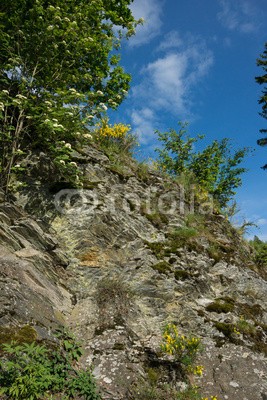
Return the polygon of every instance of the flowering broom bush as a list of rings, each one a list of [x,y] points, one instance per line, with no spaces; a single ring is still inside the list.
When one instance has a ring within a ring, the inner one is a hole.
[[[192,337],[186,337],[185,335],[179,334],[178,327],[174,324],[168,324],[165,328],[163,333],[163,337],[161,345],[161,350],[165,353],[173,357],[174,357],[175,361],[179,362],[184,369],[186,373],[193,374],[198,376],[202,376],[204,367],[200,365],[194,366],[194,362],[199,351],[201,351],[201,343],[200,338]],[[205,397],[203,398],[200,394],[197,386],[192,386],[190,383],[188,387],[185,391],[177,393],[177,400],[218,400],[217,396]]]
[[[113,125],[109,124],[109,120],[107,118],[103,118],[100,123],[99,123],[95,132],[95,138],[102,148],[107,150],[111,150],[116,153],[124,153],[131,154],[133,150],[137,145],[137,140],[136,136],[131,133],[131,126],[120,123]]]
[[[197,354],[200,349],[200,339],[193,337],[189,338],[183,335],[180,335],[177,328],[175,324],[168,324],[165,328],[163,335],[163,341],[161,345],[161,349],[166,353],[173,356],[179,362],[187,367],[192,366]],[[202,370],[200,369],[203,367],[197,366],[198,376]]]

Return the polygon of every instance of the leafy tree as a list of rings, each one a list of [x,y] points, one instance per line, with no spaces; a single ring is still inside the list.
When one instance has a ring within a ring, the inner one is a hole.
[[[11,173],[20,169],[19,161],[30,149],[43,149],[59,162],[58,153],[68,159],[70,146],[65,146],[66,140],[70,145],[82,134],[95,117],[99,116],[108,108],[116,109],[125,97],[129,88],[130,77],[119,64],[120,59],[115,50],[119,50],[122,38],[132,36],[137,23],[134,19],[129,7],[133,0],[96,0],[92,1],[80,0],[1,0],[0,9],[0,170],[1,174],[0,185],[7,193]]]
[[[236,193],[235,189],[239,187],[242,183],[240,175],[247,170],[239,165],[249,150],[245,148],[232,152],[229,139],[224,139],[220,141],[215,140],[203,150],[198,152],[194,150],[194,146],[198,141],[203,139],[204,135],[199,135],[195,137],[189,137],[186,133],[186,128],[187,124],[180,123],[180,128],[179,133],[172,129],[170,131],[162,133],[157,131],[159,141],[163,143],[163,148],[156,149],[159,155],[158,161],[160,168],[173,176],[178,176],[185,173],[192,173],[198,184],[209,193],[210,193],[223,209]]]
[[[264,75],[256,77],[256,82],[260,84],[260,85],[264,85],[263,89],[262,94],[259,100],[259,104],[262,106],[262,110],[260,114],[263,118],[267,119],[267,41],[265,44],[265,48],[264,52],[263,52],[260,57],[262,58],[257,59],[257,65],[263,68],[264,74]],[[267,144],[267,137],[260,139],[257,142],[259,145],[264,146]],[[260,132],[265,134],[267,133],[267,129],[261,129]],[[267,164],[263,165],[263,169],[267,169]]]
[[[259,267],[266,267],[267,265],[267,242],[265,242],[261,240],[256,236],[254,236],[253,240],[252,240],[249,242],[253,247],[255,251],[255,261]]]

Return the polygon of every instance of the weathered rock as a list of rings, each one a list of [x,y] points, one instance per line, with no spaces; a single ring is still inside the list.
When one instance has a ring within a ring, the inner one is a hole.
[[[197,362],[205,367],[203,377],[194,379],[201,389],[203,396],[217,395],[218,399],[264,400],[267,394],[267,331],[267,282],[257,272],[252,260],[249,247],[224,218],[211,212],[200,215],[197,202],[193,208],[178,184],[166,181],[155,171],[138,172],[134,163],[129,163],[126,170],[113,168],[106,156],[95,148],[88,147],[74,156],[84,172],[87,184],[84,190],[66,188],[53,195],[48,190],[26,191],[16,202],[40,218],[46,209],[46,218],[49,222],[50,232],[23,214],[17,216],[13,206],[9,209],[0,209],[1,230],[0,239],[2,244],[6,243],[5,252],[1,254],[3,282],[8,284],[2,290],[2,323],[30,321],[46,326],[60,323],[57,312],[82,342],[84,348],[83,365],[93,364],[97,378],[104,392],[104,399],[130,400],[128,388],[140,376],[146,376],[146,369],[151,366],[163,368],[166,382],[170,379],[170,371],[178,366],[162,360],[159,351],[163,327],[169,322],[174,322],[185,336],[192,334],[202,339],[204,349]],[[37,311],[40,306],[41,316]]]
[[[37,329],[42,327],[45,337],[52,327],[62,326],[71,304],[71,294],[59,283],[63,273],[58,266],[58,259],[51,254],[50,250],[56,248],[56,240],[42,230],[35,221],[28,216],[19,209],[11,205],[1,206],[2,214],[0,232],[0,278],[1,282],[0,289],[0,326],[34,325]]]

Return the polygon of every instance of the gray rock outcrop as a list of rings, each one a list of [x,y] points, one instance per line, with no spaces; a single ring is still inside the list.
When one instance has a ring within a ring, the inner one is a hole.
[[[104,399],[125,400],[132,398],[130,394],[133,383],[141,377],[146,377],[149,369],[157,370],[161,379],[173,382],[174,371],[178,390],[184,384],[175,364],[163,358],[159,351],[163,327],[169,322],[175,323],[182,334],[200,337],[204,348],[196,362],[205,367],[202,377],[192,377],[204,397],[213,395],[222,400],[267,400],[267,282],[254,265],[250,248],[224,217],[209,210],[204,213],[198,200],[184,194],[182,187],[164,178],[151,168],[140,167],[133,161],[123,169],[111,163],[103,153],[94,148],[87,147],[82,153],[75,153],[75,160],[83,170],[85,185],[83,190],[64,188],[52,194],[47,188],[40,190],[28,188],[17,196],[16,204],[0,204],[0,273],[1,279],[0,326],[32,324],[40,337],[49,337],[57,325],[66,324],[83,343],[84,353],[81,363],[94,365],[94,373],[102,389]],[[44,208],[47,212],[45,218],[41,219]]]

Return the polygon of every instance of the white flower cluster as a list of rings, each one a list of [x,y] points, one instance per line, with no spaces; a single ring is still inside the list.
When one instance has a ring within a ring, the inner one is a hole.
[[[24,99],[27,100],[27,97],[21,94],[17,94],[16,97],[16,98],[20,99]]]
[[[64,126],[62,124],[55,123],[54,122],[53,127],[56,128],[64,129]]]
[[[92,135],[90,134],[84,134],[83,137],[87,139],[92,139]]]
[[[103,103],[99,103],[100,108],[104,111],[107,111],[108,107]]]

